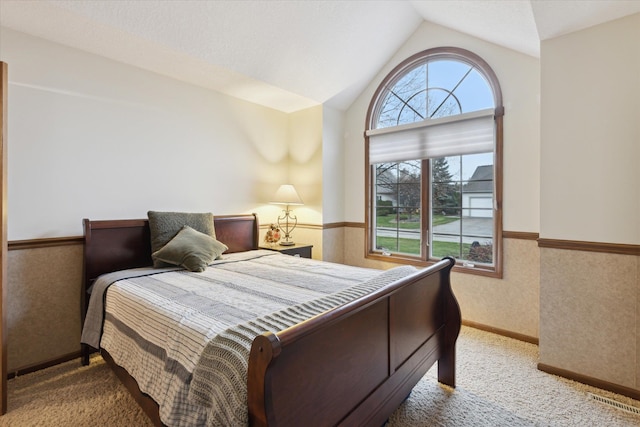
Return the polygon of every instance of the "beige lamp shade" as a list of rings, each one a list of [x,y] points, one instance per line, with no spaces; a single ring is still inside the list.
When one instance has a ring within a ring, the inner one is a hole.
[[[302,205],[304,204],[302,200],[295,189],[293,185],[289,184],[284,184],[279,187],[270,203],[274,204],[293,205]]]

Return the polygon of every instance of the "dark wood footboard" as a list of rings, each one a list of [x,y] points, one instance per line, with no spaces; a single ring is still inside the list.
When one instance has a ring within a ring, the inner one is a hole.
[[[460,330],[461,318],[459,307],[451,290],[449,278],[451,269],[455,263],[453,259],[445,259],[437,264],[392,284],[375,293],[323,314],[276,334],[270,333],[257,337],[253,344],[249,361],[248,396],[251,426],[343,425],[381,425],[406,397],[433,364],[438,360],[438,380],[455,388],[455,343]]]

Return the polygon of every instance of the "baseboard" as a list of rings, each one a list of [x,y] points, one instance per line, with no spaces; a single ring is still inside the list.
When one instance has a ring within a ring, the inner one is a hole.
[[[40,363],[18,368],[7,374],[7,379],[11,379],[17,376],[23,375],[54,366],[80,357],[82,352],[78,351],[76,352],[70,353],[57,358]]]
[[[555,375],[584,384],[632,398],[636,400],[640,400],[640,390],[634,389],[602,380],[563,369],[541,363],[537,363],[537,368],[544,372]]]
[[[466,320],[462,320],[462,325],[488,332],[514,339],[534,344],[539,346],[539,339],[535,337],[530,336],[490,326]]]

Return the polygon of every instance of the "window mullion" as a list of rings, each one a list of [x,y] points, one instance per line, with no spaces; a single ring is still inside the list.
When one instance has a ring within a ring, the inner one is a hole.
[[[430,259],[430,243],[431,235],[430,231],[431,217],[430,201],[431,195],[431,180],[430,161],[424,158],[421,162],[421,231],[421,259],[426,260]]]
[[[459,253],[460,259],[464,259],[463,253],[464,235],[463,237],[464,222],[462,194],[463,184],[462,178],[461,174],[456,182],[456,185],[460,192],[460,197],[458,201],[459,223],[460,224],[459,231],[459,237],[460,235],[459,244]],[[461,171],[463,167],[462,160],[462,156],[459,156],[459,163],[458,167]]]
[[[455,86],[452,90],[450,90],[447,96],[434,111],[430,116],[430,118],[434,116],[437,112],[446,102],[453,94],[455,91],[459,86],[471,72],[475,68],[471,67],[470,67],[468,71],[466,73],[461,79]]]
[[[400,168],[398,163],[396,163],[395,170],[395,181],[394,183],[396,199],[397,199],[395,213],[395,245],[394,252],[400,252],[400,235],[399,231],[400,221],[400,214],[401,206],[400,191],[399,180]]]

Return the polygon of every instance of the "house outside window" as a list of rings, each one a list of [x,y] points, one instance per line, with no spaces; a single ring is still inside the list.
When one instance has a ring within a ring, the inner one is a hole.
[[[365,137],[367,197],[367,257],[424,265],[450,255],[457,260],[457,269],[497,277],[501,277],[502,217],[502,97],[497,78],[487,63],[475,54],[459,48],[435,48],[416,54],[399,65],[385,78],[372,99],[367,116]]]

